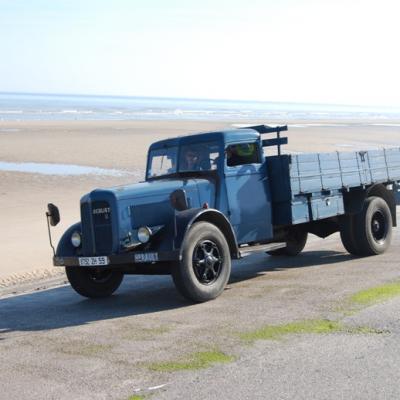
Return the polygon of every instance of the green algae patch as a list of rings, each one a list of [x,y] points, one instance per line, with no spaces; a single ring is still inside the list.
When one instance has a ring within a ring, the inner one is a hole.
[[[235,358],[219,351],[205,351],[203,352],[198,352],[188,355],[186,359],[183,359],[175,361],[164,362],[158,363],[154,363],[149,366],[149,369],[159,372],[171,372],[185,370],[194,370],[207,368],[215,364],[222,363],[228,363],[233,361]]]
[[[145,398],[145,397],[138,395],[132,395],[134,396],[130,396],[127,400],[144,400]]]
[[[361,306],[366,306],[382,302],[384,301],[400,295],[400,282],[395,282],[360,291],[353,295],[349,298],[350,302],[356,305]]]
[[[300,334],[325,334],[343,331],[346,330],[340,322],[327,320],[308,320],[304,321],[300,321],[281,325],[268,325],[254,331],[244,333],[240,334],[241,339],[250,342],[258,340],[278,340],[287,335]]]
[[[368,335],[369,334],[384,334],[391,333],[387,330],[377,329],[366,326],[357,326],[359,327],[348,328],[346,331],[347,333],[352,334]]]

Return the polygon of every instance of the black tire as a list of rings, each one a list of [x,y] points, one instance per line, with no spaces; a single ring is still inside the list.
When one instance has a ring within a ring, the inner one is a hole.
[[[285,251],[284,253],[285,248],[280,248],[276,250],[266,251],[267,254],[271,256],[285,256]]]
[[[203,302],[211,300],[219,296],[223,291],[229,279],[231,270],[231,258],[228,244],[222,232],[214,225],[207,222],[201,221],[193,224],[186,236],[182,245],[182,259],[180,263],[176,263],[172,268],[172,277],[178,291],[186,298],[194,302]]]
[[[295,256],[299,254],[304,248],[306,244],[308,236],[308,232],[304,231],[300,229],[292,229],[289,233],[286,240],[286,247],[275,250],[269,251],[266,253],[272,256]]]
[[[123,279],[123,273],[115,270],[100,270],[75,267],[66,267],[66,275],[73,289],[79,294],[85,297],[92,298],[102,298],[111,296],[120,285]]]
[[[369,197],[364,202],[362,211],[355,216],[355,224],[356,244],[360,251],[360,255],[365,256],[376,255],[384,253],[390,245],[392,237],[392,218],[389,206],[388,205],[385,200],[379,197]]]
[[[341,221],[340,232],[341,241],[347,252],[353,255],[358,256],[362,254],[358,246],[357,241],[355,230],[355,215],[345,215]]]

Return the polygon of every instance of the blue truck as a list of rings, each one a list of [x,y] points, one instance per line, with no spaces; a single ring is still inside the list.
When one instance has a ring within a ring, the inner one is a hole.
[[[73,225],[62,235],[56,250],[52,243],[50,226],[56,226],[60,220],[59,208],[50,203],[46,212],[54,265],[65,267],[67,277],[74,290],[81,295],[91,298],[110,296],[120,285],[125,274],[171,274],[177,289],[186,298],[195,302],[204,302],[215,298],[222,293],[230,277],[232,259],[239,259],[253,252],[261,251],[273,256],[295,256],[303,250],[310,232],[322,239],[338,231],[346,251],[357,256],[369,256],[384,253],[391,243],[392,227],[396,226],[396,212],[400,179],[400,148],[365,151],[304,154],[281,154],[281,146],[287,143],[287,137],[280,136],[287,126],[259,126],[196,134],[154,142],[149,149],[144,182],[104,189],[97,189],[83,196],[80,202],[81,221]]]

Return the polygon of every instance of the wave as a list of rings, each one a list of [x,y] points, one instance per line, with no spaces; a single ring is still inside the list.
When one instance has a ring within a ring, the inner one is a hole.
[[[400,123],[373,123],[369,125],[375,126],[390,127],[400,127]]]
[[[21,114],[25,111],[21,110],[0,110],[0,114]]]
[[[90,110],[83,110],[71,109],[67,109],[65,110],[57,111],[53,111],[53,113],[68,114],[91,114],[95,112],[96,111]]]

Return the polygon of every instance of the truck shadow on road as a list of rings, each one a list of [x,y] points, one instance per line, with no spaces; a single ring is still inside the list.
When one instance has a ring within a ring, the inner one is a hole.
[[[321,251],[305,251],[296,257],[282,256],[267,256],[263,254],[260,254],[248,257],[248,259],[245,266],[240,265],[232,270],[230,284],[254,278],[265,272],[279,271],[294,268],[314,267],[317,266],[333,264],[349,261],[356,258],[347,253],[323,250]]]
[[[68,286],[60,287],[38,292],[0,299],[0,340],[5,339],[4,334],[19,331],[42,331],[88,324],[92,322],[116,318],[139,315],[181,308],[192,305],[178,294],[169,276],[127,276],[120,288],[115,295],[107,299],[90,300],[80,297]],[[267,257],[263,255],[251,256],[242,261],[234,263],[230,285],[240,282],[252,279],[266,272],[272,272],[290,268],[302,268],[348,261],[353,258],[347,254],[331,251],[309,251],[295,258],[285,257]]]

